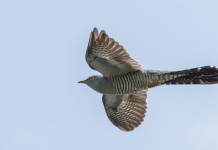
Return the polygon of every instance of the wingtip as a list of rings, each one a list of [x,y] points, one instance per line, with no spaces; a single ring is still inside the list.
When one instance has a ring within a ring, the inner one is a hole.
[[[98,29],[95,27],[93,30],[93,32],[95,36],[96,39],[98,35]]]

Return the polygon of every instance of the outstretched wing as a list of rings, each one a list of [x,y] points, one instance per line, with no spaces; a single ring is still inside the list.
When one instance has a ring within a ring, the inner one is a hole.
[[[147,91],[149,90],[143,90],[133,94],[117,95],[110,95],[104,94],[103,97],[103,103],[108,117],[113,124],[122,130],[126,131],[130,131],[139,126],[143,120],[143,119],[145,116],[146,111],[147,107],[146,98],[147,100]]]
[[[86,60],[89,66],[93,69],[98,71],[103,74],[103,76],[107,77],[124,74],[130,72],[134,72],[138,70],[142,71],[143,70],[139,64],[133,59],[130,56],[123,47],[118,42],[114,41],[114,39],[108,37],[108,36],[103,29],[98,36],[98,31],[95,27],[92,33],[91,31],[91,33],[86,53]]]

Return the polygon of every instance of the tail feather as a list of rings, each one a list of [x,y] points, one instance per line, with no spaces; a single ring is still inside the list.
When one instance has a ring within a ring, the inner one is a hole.
[[[168,85],[171,84],[214,84],[218,83],[218,68],[217,68],[213,66],[205,66],[203,67],[190,69],[186,70],[178,71],[167,73],[169,76],[172,75],[174,76],[174,78],[166,81],[163,83]]]

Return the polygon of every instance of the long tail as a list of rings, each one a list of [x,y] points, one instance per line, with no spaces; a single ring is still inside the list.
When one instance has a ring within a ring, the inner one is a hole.
[[[166,80],[163,82],[161,83],[169,85],[172,84],[214,84],[218,83],[218,68],[217,68],[213,66],[205,66],[203,67],[190,69],[179,71],[172,72],[166,73],[159,75],[160,76],[164,76]]]

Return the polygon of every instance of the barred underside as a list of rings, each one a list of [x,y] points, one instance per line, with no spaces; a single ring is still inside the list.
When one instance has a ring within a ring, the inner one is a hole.
[[[116,94],[124,94],[135,93],[135,92],[146,88],[148,81],[148,77],[146,77],[141,71],[138,71],[134,72],[128,73],[124,75],[113,76],[109,78],[111,80],[116,91]]]

